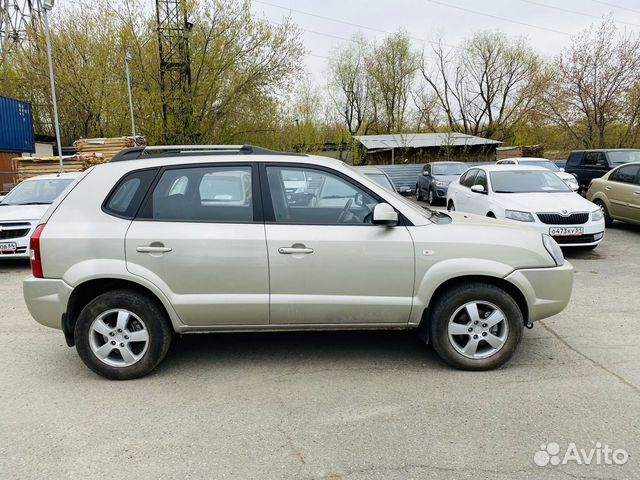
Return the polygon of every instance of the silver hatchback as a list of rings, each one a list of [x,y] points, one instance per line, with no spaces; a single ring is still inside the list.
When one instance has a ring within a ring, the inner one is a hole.
[[[24,281],[24,295],[31,314],[41,324],[62,330],[69,346],[74,346],[89,369],[111,379],[128,379],[145,375],[158,365],[168,351],[174,333],[362,329],[415,329],[425,342],[431,342],[442,359],[454,367],[475,370],[495,368],[507,361],[518,345],[525,325],[560,312],[569,302],[574,272],[551,237],[511,223],[462,214],[438,212],[423,208],[382,187],[341,162],[327,158],[272,152],[252,147],[209,147],[152,147],[125,155],[130,159],[92,167],[47,211],[30,242],[33,276]]]

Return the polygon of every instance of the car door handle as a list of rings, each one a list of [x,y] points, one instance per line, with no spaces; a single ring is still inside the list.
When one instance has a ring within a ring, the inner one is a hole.
[[[632,193],[635,195],[640,195],[640,191],[636,191]]]
[[[301,247],[280,247],[277,251],[281,254],[309,254],[314,252],[315,251],[311,248]]]
[[[611,186],[607,186],[606,185],[605,190],[610,190],[613,188]]]
[[[137,246],[136,251],[140,253],[164,253],[171,252],[173,248],[162,246],[154,246],[148,245],[150,246],[141,245],[143,246]]]

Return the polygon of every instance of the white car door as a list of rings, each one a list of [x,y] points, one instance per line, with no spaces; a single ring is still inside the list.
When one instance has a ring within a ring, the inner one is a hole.
[[[468,212],[480,215],[485,215],[492,210],[491,209],[489,198],[489,190],[486,171],[482,169],[479,169],[473,180],[473,186],[479,185],[484,188],[484,192],[477,192],[470,189],[469,192],[470,192],[467,209]]]
[[[455,194],[454,202],[456,210],[465,212],[469,212],[472,194],[470,188],[473,184],[474,179],[478,171],[478,168],[473,168],[464,173],[460,179],[458,188]]]
[[[371,224],[372,209],[381,199],[352,180],[330,169],[298,164],[262,165],[262,187],[264,194],[265,226],[269,264],[270,302],[270,320],[272,324],[368,324],[375,323],[398,324],[408,322],[412,304],[415,262],[413,241],[406,227],[402,225],[390,228]],[[290,193],[285,189],[284,178],[291,174],[291,169],[307,176],[308,182],[305,191]]]

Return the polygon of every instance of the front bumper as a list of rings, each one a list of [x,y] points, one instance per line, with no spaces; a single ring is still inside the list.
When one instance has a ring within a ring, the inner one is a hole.
[[[31,276],[23,281],[23,295],[28,309],[33,318],[39,323],[46,326],[57,329],[62,329],[61,321],[62,315],[66,312],[68,301],[73,290],[72,287],[62,280],[58,279],[46,279],[36,278]]]
[[[565,261],[564,265],[559,267],[526,269],[516,270],[508,275],[505,279],[516,286],[525,296],[528,307],[528,321],[533,322],[558,314],[568,305],[572,293],[574,270],[572,265]]]
[[[599,244],[604,239],[605,233],[605,227],[604,220],[594,221],[590,221],[584,224],[568,225],[562,225],[546,224],[537,220],[534,222],[516,222],[521,225],[525,225],[538,231],[544,234],[551,235],[561,247],[576,247],[591,246]],[[583,227],[583,234],[572,236],[559,236],[550,234],[551,228],[561,228],[564,227]]]

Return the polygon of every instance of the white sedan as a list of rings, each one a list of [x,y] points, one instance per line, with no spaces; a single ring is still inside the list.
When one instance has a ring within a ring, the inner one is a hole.
[[[458,180],[450,184],[447,196],[447,209],[514,221],[527,225],[552,236],[562,246],[570,246],[594,248],[604,239],[605,228],[602,210],[576,193],[553,173],[542,167],[531,167],[508,165],[490,165],[469,168]]]
[[[80,174],[76,173],[66,173],[55,175],[43,175],[24,180],[11,190],[0,202],[0,261],[5,258],[29,258],[29,244],[30,238],[41,218],[49,207]]]
[[[565,170],[560,168],[553,162],[544,158],[530,157],[525,157],[519,158],[506,158],[495,163],[498,165],[510,165],[533,166],[543,167],[553,172],[569,186],[574,191],[579,191],[579,186],[578,180],[573,174],[563,171]]]

